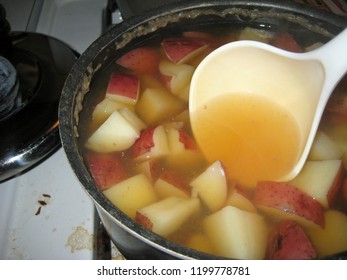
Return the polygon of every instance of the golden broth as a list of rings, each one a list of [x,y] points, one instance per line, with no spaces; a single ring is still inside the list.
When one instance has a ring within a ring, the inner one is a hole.
[[[209,161],[221,160],[224,164],[231,179],[235,180],[243,186],[254,187],[257,181],[273,179],[279,179],[287,174],[295,164],[299,157],[302,149],[302,138],[296,121],[290,113],[266,98],[250,94],[225,94],[209,100],[207,105],[203,105],[192,114],[199,122],[192,121],[192,127],[196,140],[200,144],[200,148]]]

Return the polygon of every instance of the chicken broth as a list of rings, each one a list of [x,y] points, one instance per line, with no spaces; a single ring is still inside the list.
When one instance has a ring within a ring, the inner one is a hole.
[[[309,259],[336,253],[347,249],[347,228],[347,186],[345,177],[347,121],[347,87],[343,83],[338,92],[333,94],[323,118],[307,162],[299,175],[291,182],[267,181],[273,173],[279,179],[299,156],[302,138],[292,114],[265,100],[255,99],[244,93],[224,97],[211,103],[207,109],[211,112],[204,120],[204,127],[192,131],[188,110],[189,91],[190,81],[195,69],[204,57],[219,46],[234,40],[244,39],[259,40],[291,51],[302,52],[310,45],[302,44],[287,32],[246,27],[232,30],[225,28],[218,32],[210,31],[184,31],[155,39],[124,54],[92,80],[90,96],[84,104],[85,110],[81,112],[80,139],[84,159],[99,190],[118,208],[141,225],[159,235],[188,247],[227,258],[246,259]],[[199,148],[199,138],[209,138],[211,148],[203,154]],[[241,161],[253,167],[237,171]],[[226,120],[224,124],[216,124],[211,116]],[[326,243],[334,244],[327,249]],[[233,177],[240,172],[242,177]],[[234,133],[244,130],[242,135]]]
[[[223,95],[208,101],[208,105],[203,105],[194,114],[200,121],[201,126],[194,127],[194,134],[198,143],[200,141],[204,143],[204,153],[210,163],[216,160],[221,160],[227,167],[230,179],[236,179],[242,186],[253,188],[259,180],[268,180],[274,178],[280,179],[288,173],[299,158],[302,145],[302,138],[296,121],[292,115],[278,105],[264,98],[245,93],[243,94],[229,94]],[[216,122],[216,120],[223,120],[223,123]],[[244,168],[248,166],[252,166],[252,168]]]

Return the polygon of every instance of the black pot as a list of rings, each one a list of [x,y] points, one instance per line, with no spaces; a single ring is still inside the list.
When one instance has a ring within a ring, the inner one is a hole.
[[[278,3],[271,1],[218,1],[196,1],[182,2],[156,9],[128,19],[110,29],[93,43],[81,56],[70,72],[63,89],[59,111],[60,130],[63,146],[71,166],[85,190],[94,202],[103,223],[111,239],[126,258],[133,259],[217,259],[218,257],[193,250],[164,239],[147,230],[129,218],[108,201],[97,188],[84,162],[78,143],[80,127],[80,115],[85,101],[88,97],[90,85],[96,75],[101,72],[104,68],[130,49],[153,37],[158,36],[168,31],[174,32],[180,29],[200,27],[214,24],[231,25],[235,24],[250,25],[277,26],[289,25],[294,27],[298,33],[302,29],[307,30],[328,40],[336,35],[347,26],[347,20],[341,17],[292,2],[282,1]],[[346,258],[347,254],[341,254],[335,258]]]

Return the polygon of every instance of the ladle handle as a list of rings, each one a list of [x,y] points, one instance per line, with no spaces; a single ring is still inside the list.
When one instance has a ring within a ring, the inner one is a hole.
[[[327,43],[321,47],[311,52],[312,58],[313,58],[321,62],[325,70],[325,84],[323,85],[322,94],[327,94],[326,98],[328,98],[331,92],[337,84],[347,71],[347,28],[338,35]]]

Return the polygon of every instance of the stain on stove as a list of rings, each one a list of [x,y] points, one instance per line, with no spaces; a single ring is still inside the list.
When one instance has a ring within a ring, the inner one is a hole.
[[[67,240],[66,247],[70,247],[71,253],[74,253],[75,251],[86,250],[93,250],[94,246],[94,235],[88,232],[89,231],[82,226],[77,226],[70,235]]]
[[[35,216],[37,216],[41,214],[42,208],[46,206],[50,203],[51,199],[51,195],[44,193],[42,194],[41,195],[37,201],[38,205],[39,205],[36,212],[35,211]]]

